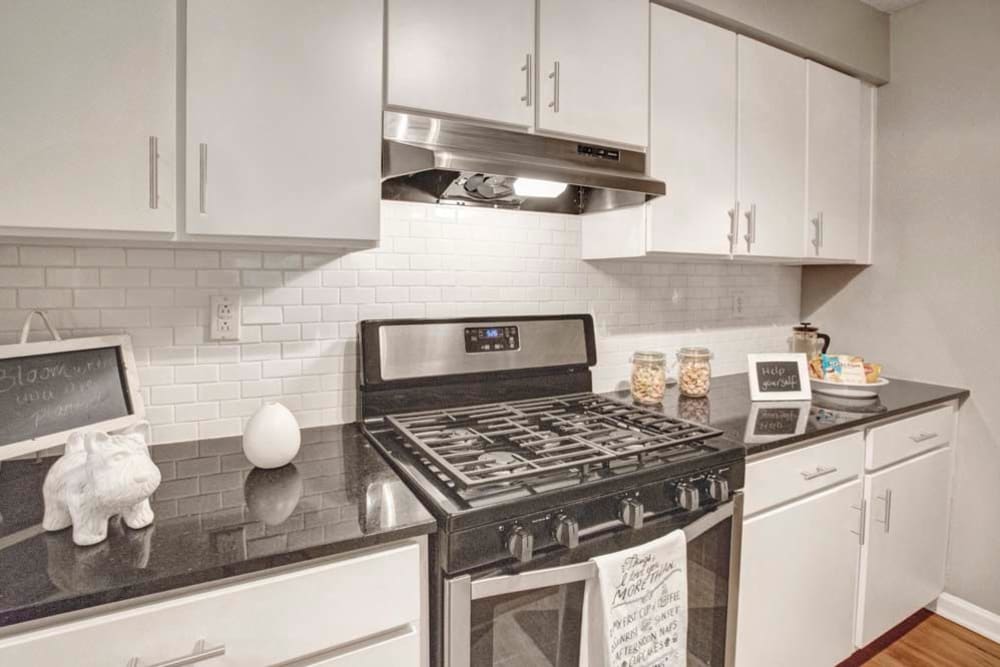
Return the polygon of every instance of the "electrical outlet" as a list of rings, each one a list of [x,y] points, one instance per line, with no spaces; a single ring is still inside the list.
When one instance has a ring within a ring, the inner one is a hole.
[[[221,341],[238,341],[240,337],[241,308],[239,295],[212,295],[210,299],[210,339]]]
[[[742,290],[734,290],[731,292],[732,306],[732,316],[737,319],[741,319],[745,317],[746,293]]]

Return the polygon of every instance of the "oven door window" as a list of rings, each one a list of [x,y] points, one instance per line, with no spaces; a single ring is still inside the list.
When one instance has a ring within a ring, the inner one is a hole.
[[[544,577],[533,587],[524,590],[480,597],[473,592],[468,621],[469,657],[471,666],[575,667],[579,665],[585,579],[547,585]],[[705,516],[708,526],[688,539],[688,665],[724,666],[726,661],[733,523],[732,513],[717,511]],[[479,574],[472,578],[474,591],[477,580],[514,577],[519,574],[545,570],[556,578],[570,566],[587,561],[592,557],[637,546],[682,527],[688,521],[670,517],[649,523],[641,530],[624,530],[583,542],[575,549],[537,558],[525,566]],[[465,622],[455,617],[455,623]]]
[[[575,667],[579,666],[581,617],[585,582],[576,583],[487,598],[473,602],[471,620],[471,665],[499,665],[525,667]]]

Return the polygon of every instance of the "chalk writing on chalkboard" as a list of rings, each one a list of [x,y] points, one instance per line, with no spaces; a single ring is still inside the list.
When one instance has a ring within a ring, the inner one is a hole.
[[[104,347],[30,356],[0,359],[0,447],[133,414],[123,374],[123,366],[118,347]]]
[[[764,361],[756,363],[756,371],[759,389],[762,393],[775,392],[791,392],[802,391],[798,361]]]
[[[776,435],[797,434],[797,430],[801,408],[760,408],[757,413],[753,429],[754,435]]]

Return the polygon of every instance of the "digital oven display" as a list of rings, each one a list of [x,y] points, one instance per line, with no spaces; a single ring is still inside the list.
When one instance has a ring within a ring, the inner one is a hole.
[[[520,344],[518,326],[487,326],[485,327],[467,327],[464,332],[465,346],[465,352],[470,353],[499,352],[507,352],[519,350]]]

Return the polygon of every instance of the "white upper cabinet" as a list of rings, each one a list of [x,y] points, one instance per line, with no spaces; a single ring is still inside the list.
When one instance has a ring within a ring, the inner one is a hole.
[[[865,170],[867,142],[862,141],[863,122],[862,85],[859,80],[810,61],[807,65],[808,79],[808,178],[806,256],[849,261],[858,258],[859,233],[862,228],[862,180]]]
[[[397,108],[434,112],[526,127],[533,127],[536,101],[535,38],[535,0],[507,0],[503,3],[484,0],[457,3],[452,0],[388,0],[386,8],[386,105]]]
[[[947,545],[952,450],[946,447],[866,476],[865,495],[868,511],[866,538],[862,551],[856,635],[856,646],[864,646],[936,598],[943,591]]]
[[[538,106],[537,127],[541,131],[594,139],[610,143],[646,147],[648,135],[649,0],[538,0]]]
[[[740,35],[738,42],[739,92],[738,131],[738,194],[743,218],[740,222],[741,237],[736,245],[736,253],[779,258],[801,258],[804,250],[806,143],[806,64],[803,59]]]
[[[187,144],[186,233],[230,237],[281,237],[291,239],[376,240],[379,227],[383,27],[381,0],[289,0],[278,3],[267,0],[189,0],[187,20]]]
[[[732,251],[729,234],[733,233],[736,193],[737,38],[734,33],[654,4],[651,8],[650,111],[649,163],[650,175],[667,183],[667,195],[651,202],[648,235],[648,250],[652,252],[727,255]]]
[[[177,7],[175,1],[76,0],[5,0],[0,11],[0,147],[0,226],[3,232],[72,235],[90,232],[124,234],[173,232],[176,226],[175,181]]]

